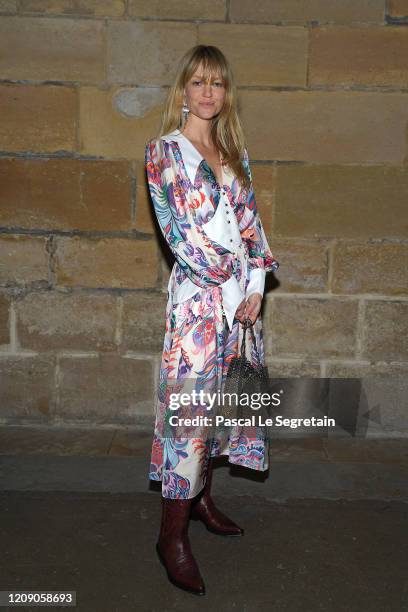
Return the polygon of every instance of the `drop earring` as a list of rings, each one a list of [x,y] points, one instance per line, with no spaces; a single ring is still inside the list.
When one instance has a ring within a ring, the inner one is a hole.
[[[184,98],[183,102],[183,106],[182,110],[184,122],[186,122],[188,118],[189,110],[186,100]]]

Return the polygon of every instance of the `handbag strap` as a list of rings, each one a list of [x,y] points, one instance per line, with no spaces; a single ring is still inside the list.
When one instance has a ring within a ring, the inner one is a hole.
[[[250,328],[250,332],[258,363],[258,365],[261,365],[261,362],[256,341],[256,339],[253,327],[254,325],[249,318],[246,318],[242,324],[243,326],[243,337],[241,345],[241,355],[245,357],[246,339],[246,332],[248,328]]]

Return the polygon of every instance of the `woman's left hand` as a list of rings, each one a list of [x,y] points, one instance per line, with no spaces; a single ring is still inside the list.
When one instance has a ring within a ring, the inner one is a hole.
[[[246,302],[245,317],[250,319],[252,324],[255,323],[261,309],[262,301],[263,296],[259,293],[252,293],[248,298]]]

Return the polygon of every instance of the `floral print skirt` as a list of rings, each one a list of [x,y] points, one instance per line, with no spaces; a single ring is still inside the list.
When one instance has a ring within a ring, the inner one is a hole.
[[[182,387],[184,381],[193,384],[198,393],[200,389],[214,393],[221,390],[232,357],[237,355],[241,346],[243,326],[236,318],[231,331],[228,327],[222,306],[222,291],[219,286],[206,289],[200,289],[193,297],[174,305],[169,294],[166,310],[166,324],[163,350],[159,376],[159,383],[149,479],[162,482],[162,497],[177,499],[194,498],[203,489],[209,458],[227,454],[230,463],[262,471],[268,469],[268,456],[267,439],[261,427],[231,427],[222,431],[212,430],[211,437],[197,434],[198,430],[193,428],[187,435],[169,435],[166,425],[170,416],[175,414],[170,407],[170,394]],[[253,325],[260,360],[264,364],[264,350],[261,315]],[[246,357],[254,362],[256,354],[251,339],[251,334],[247,332],[246,345]]]

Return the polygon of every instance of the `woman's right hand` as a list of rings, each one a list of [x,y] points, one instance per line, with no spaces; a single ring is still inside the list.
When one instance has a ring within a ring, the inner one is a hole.
[[[239,320],[242,324],[245,318],[246,300],[244,299],[238,307],[235,314],[235,318]]]

